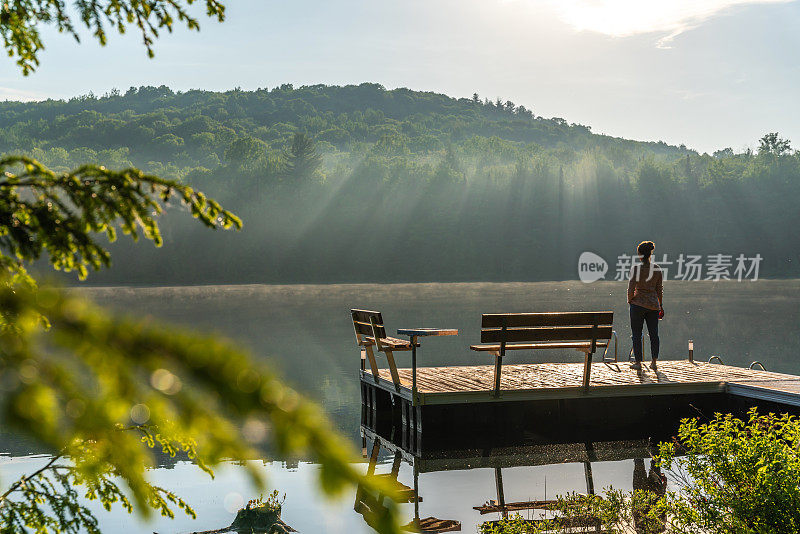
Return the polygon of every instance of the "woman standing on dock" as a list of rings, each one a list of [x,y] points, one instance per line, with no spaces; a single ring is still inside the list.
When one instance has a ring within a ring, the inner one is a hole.
[[[633,350],[636,362],[630,367],[637,370],[641,369],[643,327],[646,322],[650,339],[652,362],[650,366],[653,370],[657,370],[657,362],[659,351],[658,321],[663,315],[663,277],[661,269],[650,259],[655,247],[653,241],[643,241],[638,245],[637,250],[641,263],[632,267],[629,280],[627,299],[630,306],[630,310]]]

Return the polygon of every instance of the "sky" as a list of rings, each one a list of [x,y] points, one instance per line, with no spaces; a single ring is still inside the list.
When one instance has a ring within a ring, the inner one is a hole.
[[[22,100],[69,97],[143,85],[167,85],[177,90],[275,87],[281,84],[345,84],[377,81],[388,88],[406,87],[467,98],[476,92],[485,97],[514,101],[545,117],[556,117],[591,126],[594,132],[641,140],[661,140],[707,152],[730,146],[736,151],[755,146],[764,133],[776,131],[800,148],[800,58],[800,0],[411,0],[397,1],[325,0],[226,0],[227,16],[225,23],[202,19],[200,33],[181,29],[158,40],[155,59],[148,59],[136,32],[111,37],[109,45],[102,48],[86,34],[79,46],[69,37],[44,29],[45,49],[37,72],[25,78],[7,57],[0,71],[0,99]]]

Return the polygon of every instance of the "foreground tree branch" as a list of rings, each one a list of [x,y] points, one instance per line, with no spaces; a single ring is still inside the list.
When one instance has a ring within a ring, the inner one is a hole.
[[[99,269],[110,265],[110,253],[97,241],[96,234],[104,233],[111,242],[117,238],[117,227],[136,240],[142,236],[160,247],[162,239],[156,220],[173,198],[208,228],[242,228],[240,219],[213,200],[184,184],[142,173],[139,169],[110,170],[101,166],[85,165],[67,173],[56,174],[31,158],[11,155],[0,160],[0,246],[7,254],[9,262],[16,262],[16,267],[23,263],[38,260],[45,252],[56,270],[77,271],[81,278],[85,278],[89,268]]]
[[[154,57],[154,43],[161,31],[172,31],[176,23],[182,24],[190,30],[200,30],[199,19],[192,14],[190,9],[194,3],[205,5],[205,15],[222,23],[225,16],[225,6],[218,0],[73,0],[69,6],[67,0],[8,0],[0,5],[0,35],[8,55],[15,58],[24,75],[28,75],[39,66],[39,55],[45,47],[41,39],[40,28],[46,25],[54,26],[60,33],[65,33],[80,41],[80,35],[76,26],[82,25],[102,46],[108,42],[109,30],[124,34],[130,28],[138,31],[149,56]]]
[[[282,383],[280,379],[230,343],[131,317],[115,317],[78,297],[52,288],[39,288],[25,271],[25,264],[47,255],[53,267],[86,276],[88,269],[108,266],[111,256],[98,239],[98,233],[115,240],[117,227],[135,239],[142,236],[160,246],[161,236],[157,218],[173,198],[200,223],[211,228],[241,228],[241,221],[213,200],[183,184],[147,175],[136,169],[115,171],[88,165],[57,175],[30,158],[12,157],[0,159],[0,264],[0,345],[0,418],[4,426],[33,437],[70,463],[52,465],[17,482],[0,500],[0,522],[58,532],[96,531],[96,520],[81,503],[81,498],[98,499],[107,509],[115,504],[146,515],[153,510],[172,518],[174,506],[193,516],[192,508],[173,493],[149,484],[146,470],[154,464],[152,449],[158,446],[168,455],[184,454],[210,475],[222,461],[241,461],[258,487],[264,486],[260,471],[249,460],[260,458],[267,449],[281,455],[301,455],[321,465],[319,486],[331,495],[356,484],[391,493],[379,480],[367,479],[354,467],[355,451],[339,437],[319,408]],[[383,532],[395,532],[397,523],[393,508],[382,524]]]

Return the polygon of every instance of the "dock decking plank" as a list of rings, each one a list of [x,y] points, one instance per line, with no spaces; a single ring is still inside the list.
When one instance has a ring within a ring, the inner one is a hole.
[[[590,389],[601,391],[605,388],[617,391],[628,386],[647,386],[649,394],[656,392],[659,385],[670,386],[664,390],[665,394],[683,386],[688,390],[717,385],[735,387],[738,394],[745,395],[753,391],[753,397],[795,397],[800,405],[800,377],[773,372],[683,360],[679,361],[660,361],[657,373],[647,367],[638,372],[629,368],[628,362],[599,362],[592,367]],[[530,364],[511,364],[504,366],[501,381],[501,391],[506,392],[554,391],[578,388],[582,386],[583,365],[579,363],[534,363]],[[472,365],[447,367],[421,367],[417,369],[417,380],[418,392],[423,395],[427,394],[456,396],[461,393],[472,399],[477,392],[490,392],[494,385],[494,365]],[[410,395],[412,376],[411,368],[398,369],[403,394]],[[379,378],[391,383],[391,377],[388,369],[380,369]],[[363,379],[371,381],[371,370],[365,370]],[[634,387],[630,394],[636,394]]]

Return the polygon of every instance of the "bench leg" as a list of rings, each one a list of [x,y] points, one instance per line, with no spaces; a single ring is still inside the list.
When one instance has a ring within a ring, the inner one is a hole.
[[[377,383],[379,382],[379,373],[376,359],[375,358],[373,350],[371,346],[366,346],[364,351],[368,359],[373,376],[374,382]]]
[[[401,385],[399,376],[395,361],[393,356],[393,352],[389,350],[384,350],[386,355],[392,380],[395,387],[398,392]]]
[[[590,382],[590,378],[592,358],[592,353],[587,351],[585,354],[584,372],[583,379],[583,389],[588,390]]]
[[[494,387],[494,396],[499,398],[500,394],[500,386],[502,363],[503,354],[497,353],[495,355]]]

